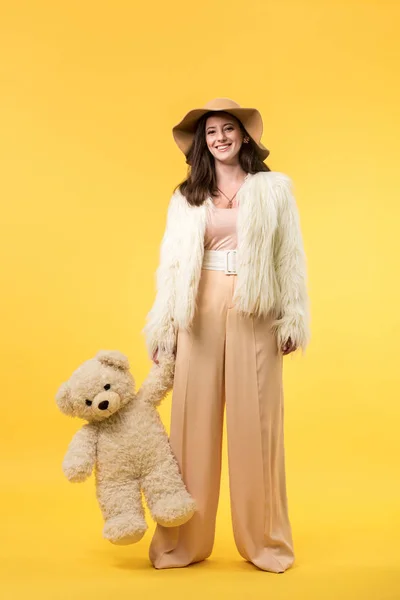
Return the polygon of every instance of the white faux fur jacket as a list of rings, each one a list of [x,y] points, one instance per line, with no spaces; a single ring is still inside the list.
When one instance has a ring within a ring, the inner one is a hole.
[[[304,353],[310,337],[306,263],[300,226],[300,220],[290,178],[282,172],[266,171],[248,175],[238,192],[237,249],[237,282],[234,298],[238,311],[247,316],[265,316],[269,313],[273,315],[272,330],[276,333],[278,348],[290,337]],[[143,330],[150,358],[158,347],[161,354],[175,351],[178,328],[190,329],[196,306],[196,296],[201,273],[204,250],[204,238],[208,211],[212,203],[211,196],[200,206],[190,206],[178,188],[173,194],[169,203],[166,226],[160,249],[160,261],[156,274],[157,294]]]

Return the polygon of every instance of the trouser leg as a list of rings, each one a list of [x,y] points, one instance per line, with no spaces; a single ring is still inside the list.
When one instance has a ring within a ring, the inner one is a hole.
[[[179,330],[172,401],[170,437],[170,444],[177,459],[185,485],[197,504],[197,511],[188,522],[178,527],[168,528],[157,525],[150,547],[150,561],[157,568],[181,567],[207,558],[212,550],[215,532],[215,523],[219,496],[221,464],[224,399],[224,354],[228,283],[223,273],[203,269],[197,296],[197,307],[191,331]]]
[[[235,542],[241,555],[261,569],[274,572],[283,572],[294,563],[294,553],[286,490],[284,443],[284,400],[282,378],[283,355],[277,351],[275,336],[270,330],[271,318],[251,318],[240,316],[232,304],[228,309],[226,337],[226,403],[231,509]],[[232,281],[232,294],[236,282]]]

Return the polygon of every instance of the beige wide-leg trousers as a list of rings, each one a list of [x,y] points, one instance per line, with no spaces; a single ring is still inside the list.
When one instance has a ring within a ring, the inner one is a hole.
[[[178,330],[175,376],[172,398],[170,441],[188,491],[196,499],[198,510],[185,525],[169,528],[157,525],[149,550],[150,560],[155,568],[183,567],[206,558],[212,553],[220,485],[222,438],[224,406],[226,402],[227,434],[231,512],[235,543],[241,556],[263,570],[278,573],[287,569],[295,562],[286,491],[284,445],[284,416],[282,374],[283,355],[278,351],[275,337],[270,330],[270,318],[246,318],[238,314],[232,300],[238,275],[226,275],[224,271],[203,269],[198,289],[197,308],[191,332]]]

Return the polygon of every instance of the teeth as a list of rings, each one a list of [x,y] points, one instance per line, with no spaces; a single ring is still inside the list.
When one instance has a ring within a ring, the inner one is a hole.
[[[218,146],[217,149],[224,149],[230,146],[230,144],[229,144],[222,146]]]

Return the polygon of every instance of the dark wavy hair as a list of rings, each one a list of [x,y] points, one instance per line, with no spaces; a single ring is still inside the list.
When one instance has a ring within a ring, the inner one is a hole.
[[[227,111],[208,111],[199,119],[194,136],[193,142],[186,157],[186,162],[189,166],[187,178],[174,188],[174,192],[179,188],[180,192],[186,197],[188,204],[195,206],[201,206],[209,196],[217,192],[217,183],[215,169],[215,159],[209,151],[206,141],[205,128],[206,121],[209,116],[216,114],[228,114],[238,123],[243,135],[249,137],[249,143],[242,143],[239,154],[239,162],[243,170],[247,173],[255,173],[261,171],[269,171],[271,170],[264,162],[258,153],[257,145],[248,133],[239,119]]]

